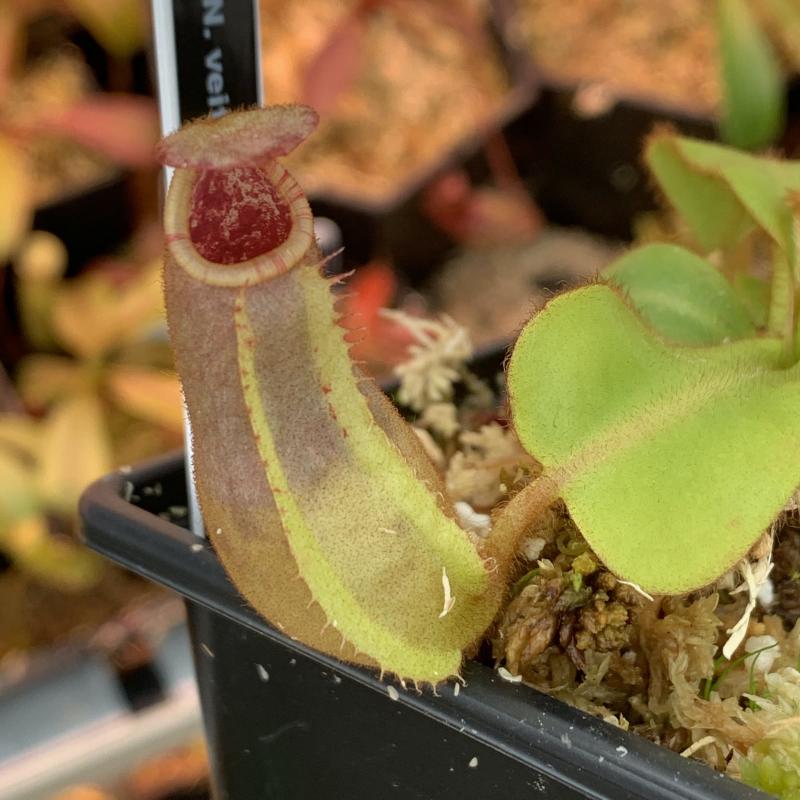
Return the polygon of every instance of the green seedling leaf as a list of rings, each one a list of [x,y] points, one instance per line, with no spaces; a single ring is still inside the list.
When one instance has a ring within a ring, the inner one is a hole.
[[[678,246],[666,244],[654,244],[632,251],[618,259],[603,271],[603,275],[613,284],[625,292],[631,303],[653,329],[671,342],[693,345],[716,344],[755,335],[756,330],[746,309],[729,283],[709,262]]]
[[[797,246],[795,230],[795,211],[800,183],[800,162],[779,160],[749,155],[719,145],[657,133],[650,141],[645,152],[646,161],[669,200],[682,216],[703,249],[709,251],[718,249],[730,254],[738,253],[746,237],[755,231],[772,242],[772,281],[767,325],[770,333],[783,337],[784,360],[788,364],[795,356],[795,284],[798,271]]]
[[[718,0],[717,5],[721,75],[724,95],[722,119],[720,127],[723,140],[735,146],[747,149],[758,149],[768,146],[779,137],[785,123],[785,94],[784,81],[780,65],[769,40],[750,11],[747,0]]]
[[[740,301],[746,309],[753,325],[758,329],[764,328],[768,322],[770,299],[770,287],[767,281],[747,274],[737,274],[733,280],[733,287]]]
[[[652,593],[684,593],[712,582],[740,559],[775,518],[800,481],[796,452],[800,439],[800,367],[779,371],[780,342],[768,339],[748,339],[721,347],[704,348],[670,347],[648,330],[613,289],[598,284],[557,297],[523,329],[510,360],[508,382],[514,420],[521,442],[544,466],[543,476],[517,495],[497,523],[493,535],[506,536],[508,527],[523,520],[527,493],[534,509],[550,496],[560,495],[593,550],[613,572]]]
[[[795,261],[791,195],[800,191],[800,162],[779,160],[745,154],[721,145],[660,133],[650,138],[645,150],[645,160],[665,195],[689,226],[701,247],[707,252],[733,247],[741,238],[755,227],[760,228],[783,250],[789,254],[793,265]]]
[[[43,437],[47,445],[39,460],[38,489],[50,508],[56,512],[71,515],[76,513],[78,500],[82,492],[88,485],[111,469],[111,455],[107,427],[99,400],[93,394],[81,393],[64,399],[51,411],[44,423]]]
[[[19,568],[47,585],[56,587],[64,591],[84,591],[97,584],[104,571],[104,564],[98,556],[71,539],[52,536],[47,519],[43,514],[35,514],[20,520],[0,531],[0,548],[8,554]]]
[[[191,166],[176,169],[165,206],[165,226],[168,244],[164,276],[169,328],[192,424],[196,480],[206,525],[216,549],[239,589],[260,613],[287,634],[328,653],[393,672],[402,678],[435,683],[459,671],[463,651],[489,627],[502,599],[503,565],[487,563],[476,542],[456,524],[443,496],[439,478],[416,437],[376,387],[354,371],[313,236],[313,219],[302,191],[275,159],[303,139],[315,117],[309,108],[283,107],[228,114],[218,122],[203,120],[171,136],[160,149],[165,160]],[[226,218],[263,220],[257,232],[216,224],[220,212]]]
[[[0,532],[32,513],[38,508],[40,500],[36,485],[35,473],[32,465],[24,459],[13,449],[0,442],[0,481],[4,489],[0,495]]]

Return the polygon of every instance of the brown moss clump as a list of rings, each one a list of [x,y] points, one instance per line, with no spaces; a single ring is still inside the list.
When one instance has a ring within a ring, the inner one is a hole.
[[[541,543],[538,560],[517,582],[492,639],[494,658],[529,684],[679,752],[691,747],[691,753],[714,767],[739,777],[741,764],[750,769],[760,756],[757,747],[774,730],[781,732],[791,714],[784,709],[776,713],[772,696],[779,672],[794,698],[800,645],[800,623],[789,633],[778,616],[758,615],[751,620],[747,634],[774,642],[770,669],[757,670],[741,651],[729,662],[719,654],[728,629],[741,614],[746,598],[712,590],[687,596],[646,598],[603,568],[569,518],[563,505],[553,507],[532,532],[532,539]],[[784,760],[796,758],[792,748]]]
[[[777,612],[788,626],[793,626],[800,618],[800,526],[796,522],[785,525],[777,538],[776,545],[773,554],[775,566],[773,570],[772,577],[775,593],[775,605]]]
[[[539,523],[530,538],[540,543],[537,559],[517,582],[492,640],[494,658],[529,684],[680,752],[704,736],[716,737],[701,755],[714,766],[724,769],[731,752],[745,753],[764,733],[763,723],[740,703],[748,688],[758,690],[758,681],[752,682],[744,662],[727,672],[718,655],[725,629],[740,615],[744,599],[725,596],[722,606],[717,592],[689,596],[648,599],[632,587],[617,580],[596,558],[561,504],[556,506]],[[752,635],[777,634],[774,617],[770,625],[760,621],[751,624]]]
[[[642,658],[635,650],[636,636],[634,622],[645,599],[602,568],[561,506],[553,510],[531,537],[535,541],[545,540],[537,565],[520,579],[515,587],[515,594],[502,616],[492,643],[495,659],[505,662],[508,669],[541,690],[562,692],[583,685],[582,700],[622,709],[624,698],[643,683]]]

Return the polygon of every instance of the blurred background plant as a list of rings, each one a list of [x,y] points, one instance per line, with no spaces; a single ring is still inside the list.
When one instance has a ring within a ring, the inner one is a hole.
[[[654,4],[646,0],[585,0],[567,4],[554,0],[522,0],[512,13],[514,37],[529,50],[550,81],[577,83],[584,88],[576,101],[586,115],[605,110],[620,98],[632,98],[639,102],[661,105],[692,115],[717,115],[723,140],[740,147],[755,150],[777,142],[784,130],[786,85],[800,69],[800,6],[793,0],[669,0]]]
[[[181,400],[163,325],[160,278],[161,239],[157,219],[157,174],[152,152],[157,136],[157,115],[152,97],[140,95],[133,66],[148,38],[147,5],[139,0],[4,0],[0,5],[0,263],[0,284],[5,307],[0,388],[0,598],[4,609],[0,630],[0,655],[48,643],[80,627],[99,623],[124,605],[152,589],[108,565],[77,542],[77,501],[87,484],[115,468],[181,445]],[[91,213],[81,212],[80,197],[122,174],[130,218],[121,229],[136,228],[131,240],[114,240],[111,255],[100,255],[84,263],[84,252],[70,251],[56,235],[31,228],[36,210],[56,201],[66,206],[70,236],[85,241],[104,237]]]
[[[106,4],[92,0],[72,0],[66,3],[7,0],[0,7],[0,120],[0,262],[6,261],[21,243],[28,231],[34,207],[58,196],[75,192],[121,168],[136,169],[153,164],[152,148],[157,134],[157,116],[151,99],[122,92],[98,92],[90,70],[79,49],[68,41],[69,23],[85,25],[112,54],[115,61],[123,63],[143,44],[145,26],[142,4],[136,0],[112,0]],[[71,14],[59,30],[46,27],[50,44],[42,53],[35,50],[43,44],[30,40],[33,23],[56,12]]]
[[[414,176],[435,166],[437,161],[466,137],[476,137],[490,126],[514,88],[499,47],[491,32],[491,4],[485,0],[428,1],[412,0],[312,0],[299,6],[274,0],[261,0],[263,78],[271,102],[308,102],[318,108],[323,118],[319,131],[288,160],[309,194],[348,197],[360,202],[387,202]]]
[[[76,543],[78,498],[87,484],[117,467],[178,447],[182,441],[181,399],[163,327],[160,276],[160,257],[148,252],[158,240],[141,245],[123,258],[104,258],[70,281],[62,277],[67,255],[59,241],[48,233],[34,232],[19,251],[13,265],[24,333],[35,350],[21,359],[15,369],[16,386],[5,386],[5,413],[0,414],[0,548],[16,569],[0,574],[0,592],[28,589],[18,573],[59,592],[92,593],[85,601],[103,607],[106,596],[96,591],[111,569],[104,561]],[[18,631],[7,639],[7,625],[19,625],[20,618],[4,614],[0,634],[0,651],[26,638]],[[29,632],[33,641],[38,641],[41,623],[30,617]],[[82,620],[70,619],[62,605],[60,619],[66,629]]]

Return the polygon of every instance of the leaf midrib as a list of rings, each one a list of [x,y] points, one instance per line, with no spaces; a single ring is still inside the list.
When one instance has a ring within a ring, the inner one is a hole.
[[[584,445],[561,464],[545,464],[544,475],[556,483],[560,491],[568,490],[570,483],[596,469],[611,459],[640,445],[672,425],[713,404],[736,387],[762,381],[779,388],[800,378],[800,364],[788,370],[771,370],[754,368],[743,375],[741,366],[711,375],[705,374],[689,375],[679,394],[670,396],[671,402],[657,405],[657,401],[647,405],[643,412],[640,404],[636,414],[626,414],[624,419],[611,422],[589,439]]]
[[[690,302],[658,289],[649,289],[637,287],[635,291],[637,305],[648,303],[656,305],[675,313],[681,317],[688,318],[698,325],[713,341],[721,341],[731,336],[731,331],[722,319],[717,316],[709,315],[704,315],[698,307]]]

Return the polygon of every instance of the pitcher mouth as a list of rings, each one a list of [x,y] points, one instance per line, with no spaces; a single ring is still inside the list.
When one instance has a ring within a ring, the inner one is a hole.
[[[313,217],[305,195],[290,173],[275,160],[260,167],[237,168],[245,170],[258,170],[262,179],[259,191],[265,188],[281,219],[275,220],[275,229],[252,230],[240,229],[247,241],[224,240],[215,234],[214,226],[219,226],[221,217],[218,209],[198,209],[198,187],[204,188],[209,180],[209,171],[197,168],[176,169],[165,201],[164,224],[168,250],[179,265],[193,277],[207,284],[226,287],[251,286],[274,278],[288,271],[298,264],[314,241]],[[257,224],[269,226],[269,213],[265,213]]]

